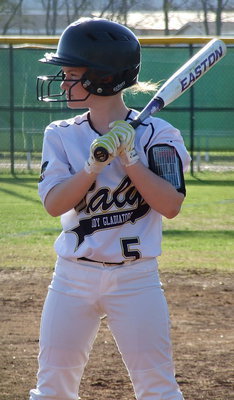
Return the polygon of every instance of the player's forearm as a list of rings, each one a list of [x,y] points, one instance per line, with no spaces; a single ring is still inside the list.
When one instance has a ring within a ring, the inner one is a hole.
[[[144,166],[141,162],[138,162],[133,165],[126,168],[126,171],[131,180],[144,199],[150,206],[150,207],[158,212],[162,215],[168,218],[173,218],[179,213],[182,203],[184,199],[184,195],[180,193],[169,183],[165,180],[159,177],[150,170]]]
[[[95,180],[96,178],[96,174],[87,174],[83,169],[70,178],[52,188],[47,195],[44,204],[46,209],[49,214],[55,217],[59,216],[75,207],[84,197]]]

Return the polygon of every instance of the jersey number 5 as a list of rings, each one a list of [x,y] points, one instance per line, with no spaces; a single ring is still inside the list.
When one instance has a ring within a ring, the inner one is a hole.
[[[132,237],[130,238],[122,238],[120,239],[121,243],[122,251],[124,257],[129,259],[130,258],[133,260],[139,259],[141,256],[141,254],[139,250],[130,247],[133,245],[138,244],[139,246],[140,242],[139,237]]]

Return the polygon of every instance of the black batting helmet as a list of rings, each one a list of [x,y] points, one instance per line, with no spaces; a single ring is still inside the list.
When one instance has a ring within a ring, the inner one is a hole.
[[[87,67],[87,70],[81,79],[81,83],[88,93],[103,96],[114,95],[123,89],[131,86],[136,83],[140,68],[140,45],[138,40],[131,30],[115,22],[104,19],[96,18],[92,19],[81,19],[69,25],[61,35],[56,53],[47,53],[40,61],[46,63],[62,66],[73,67]],[[49,77],[39,77],[39,79],[43,78],[51,81],[51,76]],[[53,78],[59,80],[59,74]],[[46,99],[41,97],[39,92],[39,99],[42,100]],[[112,79],[105,79],[110,76]]]

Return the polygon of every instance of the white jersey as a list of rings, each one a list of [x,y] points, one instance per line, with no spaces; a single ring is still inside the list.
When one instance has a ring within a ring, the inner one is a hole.
[[[62,231],[55,243],[55,250],[60,257],[71,259],[85,257],[92,260],[115,263],[141,258],[151,258],[161,255],[162,216],[145,202],[126,175],[118,157],[103,169],[81,203],[71,210],[61,216]],[[90,144],[100,135],[93,127],[89,118],[89,112],[67,120],[53,122],[46,128],[43,145],[42,166],[42,174],[39,185],[39,194],[43,203],[47,194],[54,186],[62,182],[84,168],[85,161],[89,158]],[[150,117],[136,129],[135,146],[142,163],[148,167],[148,152],[150,147],[156,144],[169,144],[175,147],[181,159],[185,171],[189,167],[190,157],[186,149],[180,132],[167,122],[158,118]],[[129,122],[137,115],[137,111],[131,110],[127,118]],[[75,186],[73,190],[79,191],[79,187]]]

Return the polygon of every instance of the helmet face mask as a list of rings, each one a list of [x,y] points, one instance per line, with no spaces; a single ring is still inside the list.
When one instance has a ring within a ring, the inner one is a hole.
[[[39,101],[50,102],[64,102],[71,101],[69,102],[85,101],[89,97],[91,93],[87,92],[87,94],[85,97],[77,99],[71,97],[71,92],[75,85],[82,81],[82,77],[81,79],[65,79],[65,75],[62,69],[56,75],[38,76],[37,79],[37,98]],[[73,82],[69,87],[68,91],[61,89],[61,85],[65,80],[69,82]]]
[[[56,53],[45,54],[44,58],[38,61],[49,64],[58,65],[64,67],[87,67],[87,70],[79,80],[74,80],[74,85],[71,85],[68,92],[70,99],[70,91],[76,83],[80,82],[83,87],[87,92],[87,97],[92,94],[99,96],[109,96],[114,95],[123,89],[131,86],[136,83],[140,68],[140,46],[139,42],[133,33],[127,28],[117,23],[103,19],[95,19],[79,20],[68,26],[61,36]],[[57,75],[41,76],[37,78],[37,99],[43,101],[68,101],[63,96],[66,91],[56,90],[51,91],[53,87],[64,81],[63,73],[60,71]],[[84,101],[84,99],[76,99],[72,98],[70,101]]]

